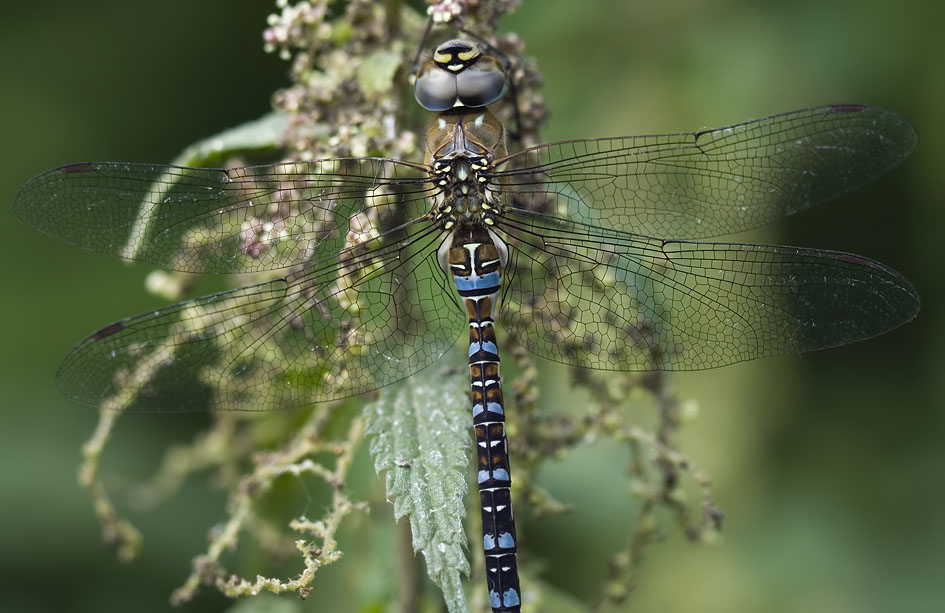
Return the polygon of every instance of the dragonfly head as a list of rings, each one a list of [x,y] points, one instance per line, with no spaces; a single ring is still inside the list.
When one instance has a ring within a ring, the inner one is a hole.
[[[507,89],[508,81],[505,69],[496,58],[484,54],[477,43],[464,39],[453,39],[443,43],[436,48],[432,60],[423,65],[418,72],[415,84],[415,97],[420,105],[428,110],[441,112],[456,107],[483,107],[499,99]]]

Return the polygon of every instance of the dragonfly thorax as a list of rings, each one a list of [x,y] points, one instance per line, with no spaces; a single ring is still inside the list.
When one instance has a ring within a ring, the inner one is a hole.
[[[432,121],[427,136],[427,159],[431,169],[430,179],[439,189],[433,214],[434,222],[446,231],[455,227],[493,225],[500,211],[492,199],[489,182],[494,160],[505,155],[505,131],[500,121],[486,109],[457,109],[440,114]]]
[[[455,227],[493,225],[498,212],[498,208],[488,201],[489,194],[484,188],[488,183],[488,178],[481,173],[489,167],[490,161],[484,157],[456,157],[449,160],[434,161],[433,170],[437,177],[436,183],[441,189],[437,205],[433,213],[434,222],[446,231]]]

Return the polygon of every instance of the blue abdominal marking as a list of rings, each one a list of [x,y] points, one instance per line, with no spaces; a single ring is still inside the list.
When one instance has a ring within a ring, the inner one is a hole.
[[[510,588],[504,593],[503,597],[504,605],[507,606],[515,606],[520,605],[520,600],[518,594],[516,590]]]
[[[497,346],[492,342],[486,341],[481,343],[475,342],[471,342],[469,348],[469,357],[481,351],[483,351],[496,356],[498,352]]]

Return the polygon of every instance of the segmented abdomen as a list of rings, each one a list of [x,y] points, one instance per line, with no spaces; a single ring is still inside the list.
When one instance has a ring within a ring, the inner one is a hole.
[[[505,418],[499,370],[499,359],[494,326],[494,312],[501,285],[501,253],[485,229],[471,229],[455,234],[449,253],[449,263],[457,289],[464,301],[469,315],[469,359],[473,413],[477,450],[477,480],[480,494],[483,540],[490,600],[494,612],[520,611],[521,604],[516,552],[516,537],[510,497],[511,481],[504,424]]]

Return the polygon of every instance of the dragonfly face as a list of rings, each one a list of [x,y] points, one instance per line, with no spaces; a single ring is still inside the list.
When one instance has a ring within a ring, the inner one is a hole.
[[[432,59],[419,69],[415,83],[415,97],[420,105],[430,111],[443,111],[456,107],[480,108],[498,100],[505,92],[508,84],[505,70],[495,58],[483,54],[476,42],[460,39],[454,39],[437,46]]]
[[[280,279],[191,300],[113,323],[86,338],[67,356],[56,378],[61,391],[82,402],[139,411],[264,410],[301,406],[363,393],[403,379],[437,362],[467,329],[483,531],[490,595],[495,611],[516,611],[520,605],[496,326],[538,356],[577,366],[617,371],[706,369],[766,356],[796,353],[851,343],[889,331],[915,317],[920,299],[909,280],[884,264],[850,254],[794,247],[694,241],[762,226],[859,187],[900,163],[917,143],[913,126],[891,111],[859,104],[825,105],[695,133],[568,140],[507,154],[504,126],[483,106],[499,98],[507,86],[505,69],[473,42],[456,40],[442,44],[416,80],[416,99],[437,113],[427,134],[426,164],[375,158],[352,158],[221,169],[118,163],[76,163],[36,176],[18,192],[14,206],[22,220],[46,233],[84,247],[187,272],[229,273],[292,268]]]

